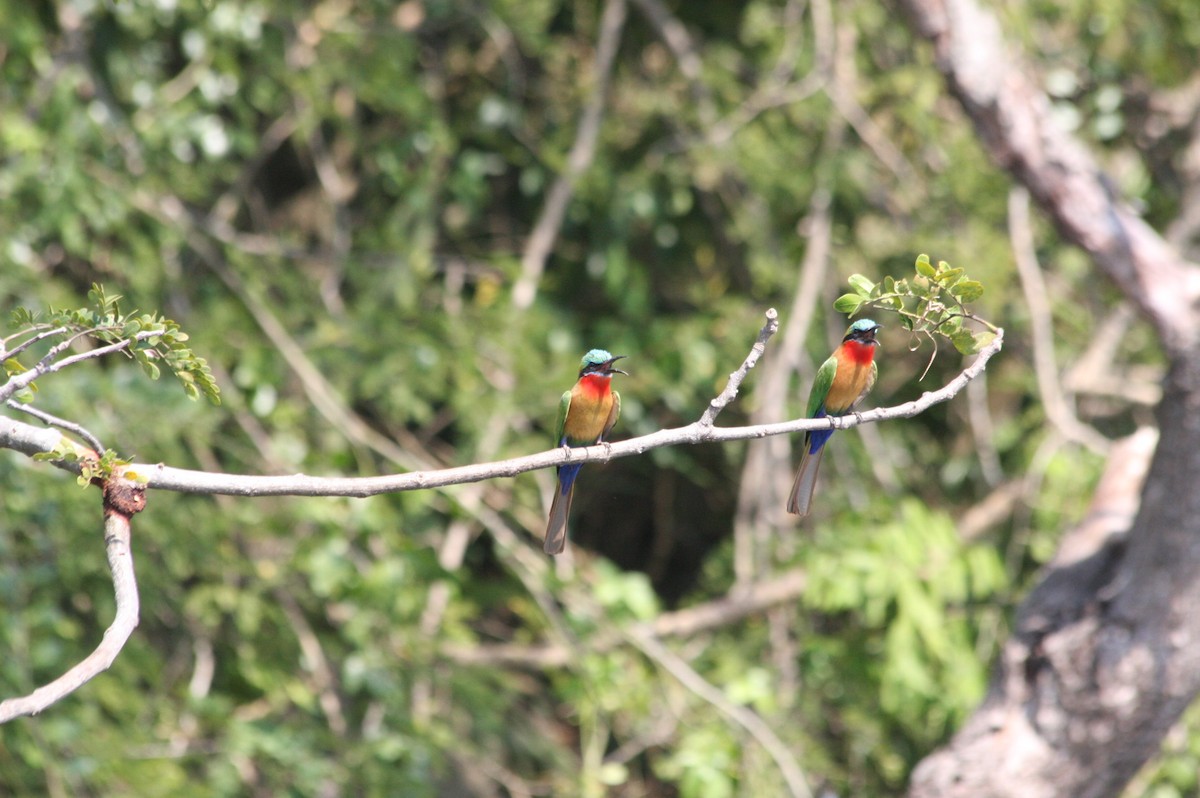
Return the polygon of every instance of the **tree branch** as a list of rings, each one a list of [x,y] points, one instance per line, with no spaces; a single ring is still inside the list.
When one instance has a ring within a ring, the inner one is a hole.
[[[394,492],[430,489],[503,477],[512,477],[529,471],[572,463],[606,463],[613,459],[638,455],[659,447],[748,440],[820,429],[848,429],[860,424],[915,416],[932,406],[955,397],[1003,346],[1003,330],[994,341],[980,352],[974,363],[937,391],[927,392],[916,400],[888,408],[881,408],[845,416],[834,416],[818,419],[802,418],[784,422],[740,427],[704,426],[700,421],[623,441],[578,448],[558,448],[531,455],[494,462],[373,477],[318,477],[301,474],[270,476],[212,473],[171,467],[161,464],[134,463],[125,468],[126,477],[144,482],[147,487],[178,492],[246,496],[332,496],[363,497]],[[44,430],[0,416],[0,448],[10,448],[30,455],[53,450],[64,437],[54,430]],[[745,373],[734,372],[725,391],[736,390]],[[78,473],[78,464],[60,462],[55,464]]]
[[[0,701],[0,724],[21,716],[36,714],[68,695],[103,671],[109,668],[138,624],[139,600],[131,548],[131,517],[145,506],[144,487],[110,479],[104,489],[104,529],[106,553],[112,577],[116,602],[115,615],[101,642],[92,653],[57,679],[25,696]]]

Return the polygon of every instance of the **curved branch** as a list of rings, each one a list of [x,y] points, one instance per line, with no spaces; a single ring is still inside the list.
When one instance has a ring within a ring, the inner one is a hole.
[[[267,476],[214,473],[169,467],[162,464],[133,463],[125,468],[124,476],[144,483],[149,488],[181,492],[246,496],[331,496],[364,497],[386,493],[437,488],[501,477],[512,477],[529,471],[572,463],[606,463],[613,459],[637,455],[660,447],[747,440],[819,429],[848,429],[863,423],[914,417],[932,406],[955,397],[980,372],[1003,345],[1002,329],[992,343],[980,352],[974,363],[937,391],[927,392],[916,400],[886,408],[880,408],[846,416],[816,419],[802,418],[784,422],[738,427],[717,427],[697,422],[614,443],[580,448],[558,448],[535,454],[494,462],[373,477],[319,477],[302,474]],[[40,429],[0,416],[0,448],[10,448],[30,455],[53,450],[63,438],[57,431]],[[728,390],[735,391],[749,369],[732,374]],[[59,466],[78,473],[78,464],[55,462]]]
[[[0,340],[0,355],[6,358],[16,357],[33,345],[43,340],[60,335],[68,331],[66,327],[61,326],[40,331],[23,341],[12,349],[4,349],[8,341],[21,336],[30,330],[19,332],[8,338]]]
[[[10,399],[4,403],[12,409],[29,415],[52,427],[56,427],[76,435],[86,442],[93,449],[97,457],[106,448],[94,433],[81,425],[57,417],[28,404],[23,404],[15,400]]]
[[[21,716],[36,714],[70,694],[100,673],[109,668],[138,624],[139,599],[131,548],[131,516],[144,507],[144,488],[110,480],[104,490],[104,527],[106,554],[112,577],[116,602],[114,621],[105,632],[102,641],[93,652],[57,679],[25,696],[0,701],[0,724]]]

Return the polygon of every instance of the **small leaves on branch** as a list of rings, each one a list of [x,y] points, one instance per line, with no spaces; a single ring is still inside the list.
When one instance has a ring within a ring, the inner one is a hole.
[[[33,459],[39,461],[48,461],[60,464],[78,464],[79,468],[78,482],[82,487],[87,487],[94,482],[105,483],[129,466],[132,461],[119,458],[115,451],[108,449],[99,454],[75,443],[64,436],[53,450],[34,454]],[[137,475],[121,474],[136,479]]]
[[[853,274],[848,281],[854,292],[840,296],[834,303],[835,309],[852,316],[869,308],[877,308],[897,313],[904,328],[915,334],[927,336],[936,346],[935,334],[947,338],[959,352],[966,355],[978,353],[995,339],[999,328],[969,310],[968,304],[979,299],[985,290],[981,283],[968,277],[963,268],[956,268],[941,260],[935,267],[925,253],[916,258],[914,275],[910,278],[895,279],[887,275],[879,284],[860,274]],[[987,329],[974,331],[963,326],[968,320]]]
[[[44,319],[26,308],[16,308],[12,314],[12,325],[18,331],[0,341],[0,356],[6,380],[0,387],[0,399],[14,398],[27,403],[33,401],[36,390],[33,380],[84,359],[120,352],[135,360],[151,378],[158,379],[164,365],[179,380],[188,396],[197,400],[202,393],[214,404],[220,404],[220,392],[206,360],[196,354],[187,344],[189,337],[175,322],[154,314],[122,313],[119,307],[120,295],[107,295],[101,285],[93,284],[89,294],[90,306],[71,310],[49,309]],[[21,360],[36,344],[51,343],[49,350],[31,367]],[[88,339],[99,346],[69,357],[65,354],[74,344]]]

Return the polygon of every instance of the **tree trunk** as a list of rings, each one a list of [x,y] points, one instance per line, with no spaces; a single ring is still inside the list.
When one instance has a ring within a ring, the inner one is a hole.
[[[1144,434],[1117,445],[1086,520],[1064,537],[1062,548],[1018,613],[1015,632],[1004,648],[984,702],[953,739],[918,765],[910,785],[911,796],[1116,796],[1158,749],[1165,734],[1200,691],[1200,389],[1200,269],[1187,261],[1115,195],[1089,152],[1050,120],[1048,100],[1004,43],[997,20],[973,0],[898,0],[917,32],[933,44],[936,62],[993,159],[1023,184],[1067,239],[1084,249],[1153,324],[1171,361],[1157,417],[1161,434],[1139,497],[1137,464],[1146,460],[1150,447]]]

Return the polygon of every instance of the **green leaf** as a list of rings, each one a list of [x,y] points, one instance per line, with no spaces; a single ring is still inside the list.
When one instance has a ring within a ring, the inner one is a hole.
[[[936,271],[931,264],[927,254],[920,254],[917,259],[915,265],[916,272],[921,275],[927,277],[935,277]]]
[[[865,298],[869,298],[875,287],[875,283],[863,275],[855,273],[849,277],[848,282],[857,294]]]
[[[960,353],[965,355],[974,354],[980,350],[976,343],[976,338],[974,334],[967,330],[958,329],[948,336],[954,346]]]
[[[37,314],[26,308],[22,307],[17,307],[11,311],[11,325],[15,328],[33,326],[36,322]]]
[[[957,280],[965,274],[964,270],[960,268],[950,268],[944,262],[939,266],[947,266],[947,268],[938,272],[935,279],[942,284],[950,284]]]
[[[984,291],[983,284],[977,281],[968,279],[964,279],[955,284],[951,289],[951,293],[960,302],[965,304],[976,300],[980,298]]]
[[[856,294],[845,294],[837,298],[834,303],[834,309],[839,312],[849,315],[853,315],[863,303],[863,297]]]

